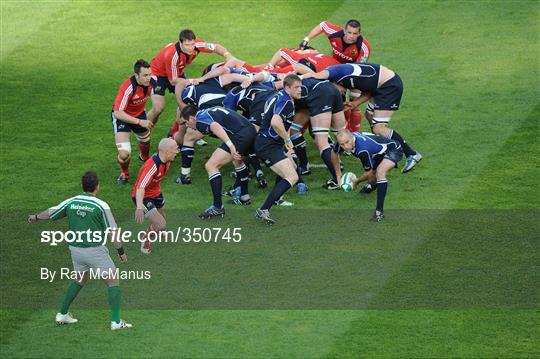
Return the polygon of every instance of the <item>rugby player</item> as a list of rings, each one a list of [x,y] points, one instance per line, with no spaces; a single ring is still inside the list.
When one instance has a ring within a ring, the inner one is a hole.
[[[200,109],[205,109],[216,106],[222,106],[225,96],[227,92],[224,88],[234,82],[239,83],[245,81],[248,77],[244,75],[236,73],[225,73],[218,77],[210,77],[203,82],[187,86],[182,92],[181,99],[184,104],[188,104],[196,106]],[[181,173],[175,180],[176,183],[187,184],[191,184],[191,166],[195,152],[194,145],[196,141],[201,139],[205,136],[195,129],[186,128],[186,126],[181,124],[185,120],[179,119],[173,125],[170,131],[171,135],[181,146],[181,154],[182,158]]]
[[[361,182],[366,180],[370,183],[377,183],[377,202],[376,209],[371,219],[374,222],[379,222],[383,220],[384,203],[388,186],[386,175],[390,170],[397,166],[403,155],[399,142],[383,137],[366,133],[351,133],[349,130],[345,129],[338,132],[337,136],[338,146],[333,147],[336,152],[343,151],[351,154],[361,160],[365,173],[357,178],[352,187],[355,187]]]
[[[328,39],[332,48],[334,58],[340,63],[367,62],[370,55],[370,43],[361,34],[361,25],[359,21],[352,19],[347,22],[344,28],[325,21],[314,27],[310,33],[304,38],[298,47],[305,49],[310,41],[324,32]]]
[[[94,172],[86,172],[82,177],[82,183],[83,193],[65,200],[58,205],[50,208],[38,214],[33,214],[28,217],[29,224],[39,220],[56,220],[67,216],[69,226],[69,230],[79,234],[84,233],[81,237],[83,241],[73,241],[69,246],[74,270],[77,274],[77,279],[70,283],[62,303],[60,311],[56,315],[55,320],[57,324],[73,324],[79,322],[69,311],[70,306],[89,279],[91,271],[95,272],[108,285],[108,301],[111,311],[111,330],[129,329],[133,326],[120,318],[121,290],[119,284],[119,279],[117,275],[112,275],[117,269],[104,242],[106,231],[112,230],[112,239],[117,238],[114,234],[117,226],[109,205],[96,197],[100,189],[98,175]],[[127,263],[127,257],[120,241],[111,240],[118,253],[121,263]],[[101,232],[101,240],[97,242],[95,232]],[[88,237],[87,231],[93,233],[92,237]]]
[[[180,107],[183,104],[178,100],[182,90],[189,82],[185,80],[184,71],[185,67],[192,63],[200,52],[211,53],[215,53],[222,56],[227,60],[235,58],[221,45],[197,39],[193,31],[189,29],[180,30],[178,41],[167,45],[161,50],[151,62],[152,75],[155,77],[156,85],[152,94],[152,100],[153,106],[148,115],[148,119],[155,124],[165,107],[165,91],[167,90],[171,93],[175,93]]]
[[[293,146],[289,134],[289,128],[293,121],[295,112],[294,100],[301,98],[301,80],[296,74],[288,74],[283,81],[283,89],[274,94],[266,101],[260,124],[260,129],[255,141],[255,149],[257,156],[263,160],[276,174],[276,183],[263,205],[256,210],[256,217],[260,218],[270,225],[276,222],[272,219],[269,212],[273,204],[281,198],[281,196],[297,182],[299,177],[296,170],[294,161],[291,159]]]
[[[146,161],[149,157],[150,143],[150,131],[153,127],[153,123],[147,120],[145,108],[148,99],[151,95],[151,77],[150,64],[144,60],[140,59],[134,65],[134,75],[123,82],[120,87],[116,98],[114,102],[111,114],[113,128],[115,135],[115,140],[118,151],[117,161],[122,171],[117,179],[117,184],[126,184],[129,179],[129,165],[131,157],[131,149],[130,134],[132,130],[135,133],[140,153],[139,157],[142,161]]]
[[[307,109],[309,113],[311,125],[313,130],[314,140],[319,150],[321,157],[332,177],[323,187],[332,190],[339,189],[338,185],[341,175],[339,167],[339,158],[332,150],[328,139],[330,127],[335,132],[344,129],[346,125],[343,109],[342,95],[336,86],[332,83],[328,81],[309,79],[303,79],[301,89],[302,91],[301,98],[295,102],[297,109]],[[298,134],[291,131],[291,141]],[[291,128],[298,132],[298,128],[295,123]]]
[[[421,154],[413,149],[409,145],[398,132],[388,127],[389,122],[392,116],[399,108],[403,90],[403,84],[398,74],[382,65],[378,64],[364,63],[356,63],[332,66],[318,73],[311,73],[304,75],[304,78],[328,79],[336,83],[345,88],[352,90],[358,90],[363,93],[367,92],[371,94],[374,109],[373,113],[372,126],[373,133],[399,142],[407,159],[406,163],[402,170],[403,174],[409,171],[423,158]],[[366,100],[367,96],[361,96],[350,103],[350,107],[356,107]]]
[[[188,105],[182,111],[181,116],[189,127],[196,130],[205,135],[211,135],[224,141],[213,153],[205,165],[213,197],[213,204],[198,216],[203,219],[208,219],[214,217],[223,217],[224,211],[222,200],[222,180],[220,168],[224,165],[232,161],[241,184],[241,191],[239,199],[240,204],[252,204],[248,191],[248,169],[242,160],[242,156],[249,156],[253,151],[253,145],[257,132],[254,126],[244,117],[238,113],[221,107],[214,107],[200,111],[196,106]]]
[[[140,224],[144,222],[144,218],[148,218],[151,222],[146,232],[146,236],[141,243],[141,252],[148,255],[151,251],[151,243],[149,239],[150,233],[160,231],[166,228],[165,212],[163,207],[165,202],[160,186],[161,182],[168,170],[171,162],[176,157],[177,151],[177,146],[175,141],[170,138],[165,138],[160,141],[158,147],[158,153],[150,157],[144,164],[139,171],[137,179],[132,191],[132,197],[133,201],[136,205],[135,218],[136,222]]]

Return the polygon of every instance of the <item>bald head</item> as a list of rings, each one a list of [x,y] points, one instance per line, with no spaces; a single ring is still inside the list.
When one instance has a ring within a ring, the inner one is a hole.
[[[345,152],[349,153],[352,151],[354,144],[354,137],[352,133],[347,129],[342,129],[337,133],[336,137],[338,142],[340,146]]]
[[[167,162],[172,161],[175,157],[177,153],[177,150],[178,146],[176,142],[176,141],[171,138],[163,138],[159,143],[158,148],[159,156],[163,161]]]
[[[353,136],[351,132],[347,129],[342,129],[337,133],[336,137],[339,143],[340,142],[345,141],[349,139]]]

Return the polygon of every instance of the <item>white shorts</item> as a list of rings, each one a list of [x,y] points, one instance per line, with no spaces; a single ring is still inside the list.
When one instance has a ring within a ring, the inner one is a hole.
[[[85,272],[91,269],[96,272],[107,272],[116,270],[116,267],[109,254],[108,247],[100,245],[95,247],[81,247],[69,246],[71,253],[73,266],[73,270],[80,273]]]

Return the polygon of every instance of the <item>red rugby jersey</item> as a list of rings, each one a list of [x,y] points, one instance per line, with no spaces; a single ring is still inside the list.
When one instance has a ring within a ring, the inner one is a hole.
[[[179,41],[166,45],[156,56],[151,62],[151,71],[154,76],[167,77],[169,81],[174,80],[183,75],[185,67],[194,61],[194,60],[200,52],[211,53],[215,51],[215,44],[204,41],[196,38],[194,51],[190,56],[181,50]]]
[[[341,63],[362,62],[367,62],[370,54],[370,44],[364,37],[360,35],[355,44],[346,44],[343,40],[344,34],[344,30],[341,26],[334,25],[326,21],[320,22],[320,28],[324,31],[330,42],[332,49],[334,58]]]
[[[113,104],[113,111],[123,111],[130,115],[130,116],[137,117],[144,112],[148,97],[151,95],[151,86],[143,86],[138,84],[134,75],[123,82],[120,86],[115,100]]]
[[[135,197],[137,189],[141,188],[145,188],[145,198],[153,198],[158,197],[161,192],[161,188],[160,184],[169,169],[170,162],[166,163],[162,162],[157,154],[150,157],[143,165],[139,171],[136,182],[132,191],[132,196]]]
[[[306,61],[312,64],[316,72],[324,71],[327,67],[339,64],[341,63],[332,57],[325,54],[316,53],[302,54],[290,49],[282,48],[280,51],[280,55],[283,60],[290,64],[301,63]]]

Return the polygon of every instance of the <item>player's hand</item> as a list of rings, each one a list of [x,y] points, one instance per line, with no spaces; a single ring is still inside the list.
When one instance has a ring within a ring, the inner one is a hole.
[[[144,210],[141,208],[137,208],[135,212],[135,219],[136,223],[141,224],[144,222]]]
[[[242,160],[242,156],[239,154],[234,145],[233,144],[230,148],[231,154],[234,160]]]
[[[200,78],[192,78],[194,79],[189,79],[189,83],[192,85],[197,85],[201,82],[204,82],[200,80],[202,79]]]
[[[287,151],[292,151],[294,147],[294,145],[293,145],[291,140],[287,140],[289,141],[285,141],[285,147]]]
[[[241,85],[242,88],[246,88],[250,86],[252,83],[252,78],[248,78],[242,82]]]
[[[351,102],[348,102],[344,103],[344,110],[352,110],[357,107]]]
[[[274,68],[274,66],[270,63],[269,63],[264,66],[264,70],[269,71],[273,70]]]
[[[300,44],[299,43],[299,48],[302,48],[300,49],[305,50],[308,45],[309,41],[307,38],[304,38]]]
[[[32,223],[37,221],[37,215],[33,214],[31,215],[29,215],[28,220],[27,218],[28,223]]]
[[[127,260],[127,256],[128,255],[124,254],[119,256],[120,258],[120,262],[123,263],[127,263],[128,259]]]
[[[144,120],[140,121],[140,126],[149,130],[150,130],[154,127],[154,123],[148,120]]]

